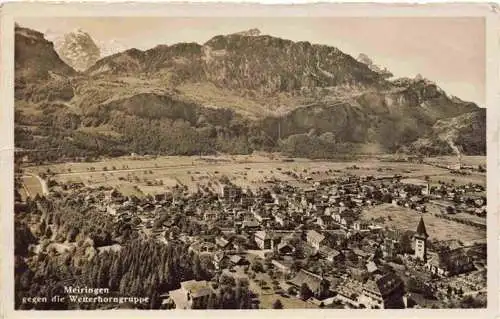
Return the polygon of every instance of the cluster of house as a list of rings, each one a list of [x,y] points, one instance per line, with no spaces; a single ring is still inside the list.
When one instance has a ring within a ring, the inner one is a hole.
[[[486,205],[486,193],[485,188],[481,185],[476,184],[458,185],[452,185],[442,184],[432,189],[432,197],[435,203],[443,207],[443,208],[449,215],[458,212],[464,212],[482,217],[486,217],[487,208]]]
[[[349,176],[341,179],[313,183],[311,188],[301,189],[282,182],[275,182],[266,187],[253,192],[228,183],[220,183],[217,193],[207,189],[201,189],[196,193],[190,193],[179,190],[146,198],[126,197],[115,190],[105,189],[100,192],[80,193],[88,203],[92,203],[103,212],[113,215],[116,219],[133,224],[138,231],[164,239],[172,221],[154,225],[159,211],[167,209],[178,212],[198,222],[221,229],[221,233],[210,238],[193,235],[179,234],[179,238],[191,242],[190,251],[211,258],[217,271],[249,264],[248,251],[257,250],[273,255],[271,264],[290,284],[298,289],[305,283],[317,297],[322,281],[327,280],[335,296],[329,299],[354,307],[381,308],[400,308],[405,306],[407,299],[403,276],[397,273],[384,270],[385,265],[392,264],[395,257],[399,256],[403,267],[413,267],[438,276],[449,276],[469,272],[475,269],[476,258],[463,247],[458,247],[444,251],[429,251],[428,246],[428,235],[422,217],[415,232],[409,231],[414,255],[401,250],[402,234],[409,230],[389,230],[360,218],[361,212],[368,207],[382,203],[406,204],[415,203],[415,209],[424,212],[425,208],[418,208],[432,196],[443,196],[442,187],[438,190],[430,188],[427,182],[416,180],[362,178]],[[169,293],[169,300],[174,302],[177,308],[205,308],[210,295],[215,292],[211,282],[190,281],[182,283],[181,288]],[[310,257],[329,264],[332,271],[319,273],[303,267],[296,267],[296,263]],[[453,191],[463,195],[481,190],[473,188],[458,187]]]
[[[325,235],[315,230],[303,231],[256,231],[254,235],[256,244],[260,249],[273,252],[272,266],[275,271],[281,274],[284,284],[294,288],[298,292],[305,283],[313,295],[311,303],[323,296],[322,304],[340,302],[346,307],[363,308],[406,308],[411,297],[406,288],[404,277],[394,271],[383,270],[383,265],[388,263],[377,256],[377,248],[366,246],[349,246],[339,247],[335,241],[327,240]],[[450,276],[475,270],[473,255],[464,253],[463,247],[452,247],[447,253],[428,250],[428,234],[422,217],[412,237],[414,253],[407,257],[420,268],[439,277]],[[170,292],[168,295],[177,308],[189,308],[194,306],[204,308],[210,294],[218,293],[213,283],[206,281],[191,281],[182,283],[181,288]],[[233,253],[223,248],[228,245],[228,241],[223,242],[219,240],[211,252],[218,270],[250,265],[247,254]],[[331,262],[332,272],[314,272],[305,268],[294,269],[296,249],[303,244],[309,247],[308,255]],[[339,263],[348,265],[346,272],[337,272]],[[202,254],[208,251],[199,248],[201,244],[197,243],[193,249]],[[330,293],[324,294],[324,282]],[[300,244],[300,240],[305,233],[304,243]],[[292,295],[299,298],[298,293]],[[384,255],[387,253],[383,247]],[[348,259],[350,263],[344,263]]]
[[[411,208],[421,212],[426,212],[426,205],[429,201],[440,206],[449,213],[460,211],[472,212],[483,216],[486,212],[486,199],[483,186],[477,185],[444,185],[430,187],[424,180],[394,178],[376,179],[371,176],[363,177],[350,176],[338,179],[312,183],[313,187],[305,189],[294,187],[286,183],[277,181],[264,188],[252,192],[229,183],[220,183],[215,191],[208,189],[201,189],[196,193],[190,193],[179,190],[143,198],[124,196],[115,190],[109,191],[98,200],[101,209],[126,221],[136,217],[140,218],[139,228],[151,228],[158,211],[166,208],[175,209],[200,220],[224,228],[236,228],[244,230],[275,229],[293,229],[301,225],[317,224],[324,230],[340,228],[355,231],[374,231],[379,227],[359,219],[362,210],[384,202]],[[94,197],[94,193],[85,194],[87,200]]]

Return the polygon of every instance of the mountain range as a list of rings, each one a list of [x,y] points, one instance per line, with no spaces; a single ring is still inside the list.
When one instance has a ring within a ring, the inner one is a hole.
[[[248,153],[255,150],[280,151],[289,155],[315,158],[335,156],[339,154],[405,152],[426,155],[461,153],[469,154],[486,154],[486,111],[473,103],[448,95],[432,81],[421,77],[393,79],[391,72],[374,64],[368,56],[362,55],[356,59],[334,47],[287,40],[262,34],[257,29],[226,35],[218,35],[203,44],[191,43],[160,45],[148,50],[131,49],[98,59],[98,48],[87,33],[69,35],[65,51],[46,40],[40,32],[16,26],[15,33],[16,146],[23,148],[58,148],[58,152],[44,153],[44,158],[112,156],[133,152],[148,154]]]

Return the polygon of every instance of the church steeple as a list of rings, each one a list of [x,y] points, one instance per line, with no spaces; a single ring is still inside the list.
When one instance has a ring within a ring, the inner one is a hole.
[[[425,262],[427,261],[427,248],[426,241],[429,236],[427,233],[424,222],[422,216],[421,216],[414,239],[415,249],[415,258],[421,260]]]
[[[429,237],[426,231],[425,222],[424,224],[423,217],[421,216],[419,223],[417,227],[416,235],[417,235],[426,239]]]

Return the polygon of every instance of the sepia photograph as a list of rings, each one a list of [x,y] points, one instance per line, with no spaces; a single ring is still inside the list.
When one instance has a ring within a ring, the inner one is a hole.
[[[487,19],[483,16],[252,16],[190,16],[186,10],[184,16],[16,16],[13,20],[13,156],[12,223],[13,256],[9,271],[13,284],[14,310],[157,310],[288,309],[355,310],[488,308],[489,292],[488,268],[489,250],[488,222],[493,211],[487,210],[487,112]]]

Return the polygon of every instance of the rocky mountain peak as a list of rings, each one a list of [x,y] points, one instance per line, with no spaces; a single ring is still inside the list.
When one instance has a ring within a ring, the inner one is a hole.
[[[125,139],[116,141],[117,151],[158,152],[159,148],[172,154],[190,154],[207,146],[218,151],[239,153],[254,150],[270,149],[300,156],[325,156],[317,152],[334,145],[328,152],[351,152],[373,144],[382,151],[393,152],[406,145],[412,152],[450,153],[449,140],[463,148],[465,154],[483,154],[486,141],[475,137],[484,134],[485,117],[477,115],[477,106],[446,95],[437,85],[422,77],[391,80],[373,69],[373,61],[365,56],[356,59],[334,47],[309,43],[305,41],[297,42],[268,35],[246,36],[233,34],[216,36],[204,44],[186,43],[163,45],[147,50],[130,49],[100,59],[83,73],[78,73],[61,60],[52,43],[40,32],[16,27],[16,99],[44,109],[47,103],[62,103],[83,111],[79,119],[86,126],[98,127],[105,124]],[[76,30],[63,37],[65,48],[76,56],[89,57],[96,51],[94,41],[85,31]],[[24,117],[24,124],[54,123],[69,114],[63,108],[49,117]],[[176,137],[151,143],[142,130],[127,130],[138,126],[144,124],[145,132],[155,126],[154,135]],[[75,128],[79,124],[64,122],[61,126]],[[210,143],[198,144],[200,135]],[[130,140],[142,148],[129,148]],[[183,124],[171,125],[180,118]],[[450,132],[457,124],[461,129]],[[151,126],[152,118],[158,125]],[[441,151],[443,144],[448,150]],[[459,117],[468,112],[470,116]]]
[[[75,69],[79,71],[84,71],[96,62],[101,56],[100,49],[88,33],[81,29],[76,29],[55,40],[55,48],[62,60]]]
[[[234,33],[235,35],[246,36],[257,36],[261,35],[261,31],[260,30],[256,28],[252,28],[252,29],[247,30],[235,33]]]
[[[379,66],[380,65],[375,64],[371,58],[367,55],[364,53],[360,53],[358,56],[357,61],[358,61],[366,65],[373,71],[384,76],[386,78],[391,78],[393,75],[387,68]]]

